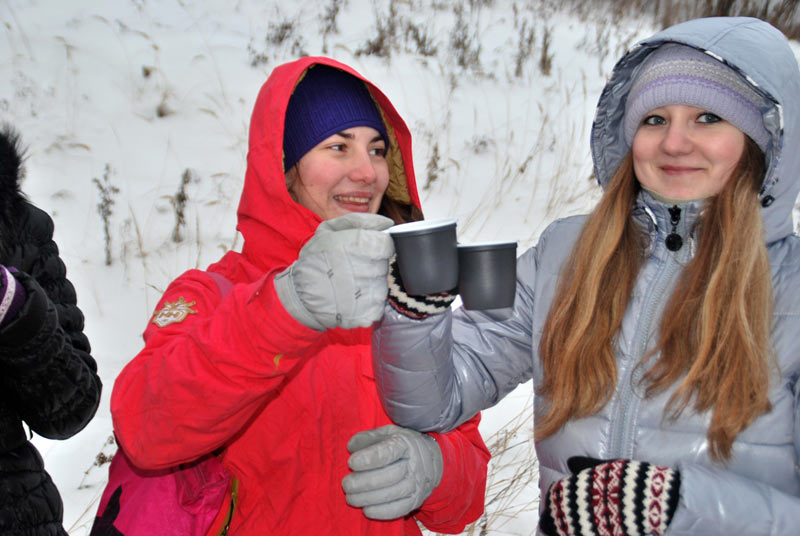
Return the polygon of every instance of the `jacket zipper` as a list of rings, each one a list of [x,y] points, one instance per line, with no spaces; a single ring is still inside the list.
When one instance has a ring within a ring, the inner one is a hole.
[[[663,296],[665,291],[683,267],[683,264],[691,258],[691,248],[681,248],[682,242],[674,251],[670,246],[676,243],[672,236],[677,236],[677,226],[680,220],[680,208],[674,207],[677,211],[670,209],[672,230],[668,235],[667,249],[675,253],[667,254],[664,265],[660,270],[642,307],[643,314],[640,319],[637,330],[636,351],[629,357],[632,361],[619,385],[619,410],[616,416],[616,423],[613,427],[612,440],[609,452],[610,458],[633,458],[633,445],[632,434],[639,402],[634,395],[634,391],[644,373],[644,367],[638,366],[646,353],[653,325],[653,321],[658,307],[668,297]]]
[[[228,511],[224,520],[223,525],[218,533],[218,536],[227,536],[229,532],[231,524],[238,500],[238,495],[239,481],[233,476],[231,486],[231,493]]]

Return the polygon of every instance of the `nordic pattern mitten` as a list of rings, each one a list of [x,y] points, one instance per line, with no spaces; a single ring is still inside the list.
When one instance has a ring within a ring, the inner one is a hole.
[[[639,461],[619,459],[600,463],[592,467],[588,467],[552,484],[545,497],[545,507],[540,520],[540,529],[549,536],[565,536],[569,535],[626,536],[664,535],[678,504],[680,481],[680,473],[676,470]]]
[[[455,291],[451,292],[446,292],[430,295],[413,295],[407,294],[404,288],[400,274],[396,256],[392,256],[388,277],[388,299],[393,308],[405,316],[415,319],[421,319],[431,315],[446,311],[455,299],[456,295]]]

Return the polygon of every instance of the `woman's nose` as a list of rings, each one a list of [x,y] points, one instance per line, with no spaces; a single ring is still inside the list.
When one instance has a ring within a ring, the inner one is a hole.
[[[662,150],[669,154],[683,154],[691,151],[693,146],[688,127],[676,122],[674,122],[669,125],[664,134],[661,144]]]
[[[368,151],[358,151],[353,157],[353,167],[348,175],[351,180],[370,184],[377,179],[377,173],[372,160],[371,156]]]

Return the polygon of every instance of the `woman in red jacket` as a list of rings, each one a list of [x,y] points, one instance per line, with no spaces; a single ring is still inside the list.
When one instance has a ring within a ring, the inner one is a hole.
[[[215,451],[234,478],[233,492],[208,534],[220,534],[233,503],[228,534],[348,534],[390,535],[421,534],[417,521],[434,531],[458,533],[483,512],[488,452],[477,430],[477,417],[448,434],[423,434],[391,425],[377,396],[370,352],[370,324],[380,317],[387,290],[386,273],[361,272],[359,266],[388,265],[393,250],[386,226],[422,218],[411,157],[411,138],[407,127],[385,95],[350,68],[327,58],[306,58],[277,67],[260,91],[251,120],[247,171],[238,212],[238,229],[245,238],[241,253],[229,252],[208,268],[234,283],[225,295],[207,272],[191,269],[170,284],[144,334],[145,347],[122,371],[113,388],[111,409],[118,442],[136,466],[149,469],[171,467]]]

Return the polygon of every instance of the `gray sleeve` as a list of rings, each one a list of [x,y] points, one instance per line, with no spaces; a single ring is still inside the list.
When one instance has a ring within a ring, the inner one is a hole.
[[[481,410],[492,406],[517,386],[532,377],[532,334],[533,288],[536,272],[536,250],[531,249],[520,257],[517,264],[517,287],[514,306],[511,310],[485,311],[467,311],[462,308],[454,312],[449,311],[418,320],[405,317],[387,305],[384,317],[373,331],[373,358],[377,385],[387,413],[399,425],[423,431],[449,431]]]
[[[691,463],[678,466],[681,473],[680,500],[674,516],[667,532],[667,536],[685,536],[701,534],[711,536],[720,536],[734,534],[746,534],[752,536],[775,536],[797,533],[800,522],[800,498],[782,492],[771,486],[722,469],[714,469]]]

